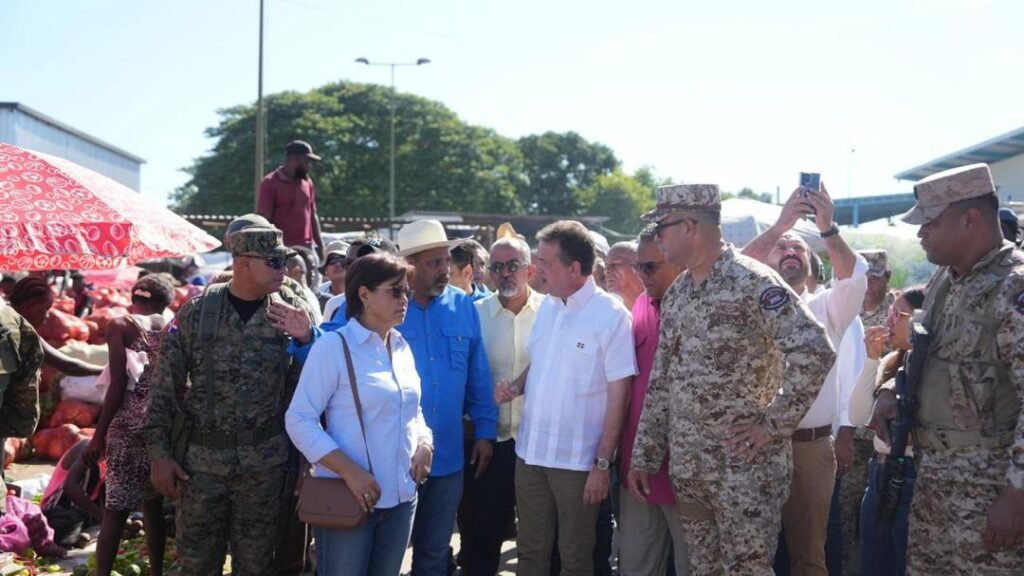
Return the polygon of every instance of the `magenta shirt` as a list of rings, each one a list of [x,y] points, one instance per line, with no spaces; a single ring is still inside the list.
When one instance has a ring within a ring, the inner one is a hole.
[[[279,168],[266,176],[261,183],[258,198],[257,212],[267,216],[271,223],[283,232],[283,244],[289,247],[298,245],[312,247],[314,243],[312,219],[315,210],[315,190],[312,182],[308,177],[300,181],[289,180],[281,173],[283,169]]]
[[[660,301],[652,301],[647,294],[643,293],[636,299],[632,308],[633,332],[636,358],[640,373],[633,378],[629,408],[626,421],[623,428],[620,460],[621,472],[624,479],[628,471],[640,418],[659,341],[660,311]],[[668,452],[665,457],[658,472],[648,478],[651,492],[648,498],[648,504],[675,504],[674,490],[668,474]]]

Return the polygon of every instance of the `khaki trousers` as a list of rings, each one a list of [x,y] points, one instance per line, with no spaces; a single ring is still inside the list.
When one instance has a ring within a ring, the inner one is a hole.
[[[593,551],[596,539],[596,528],[599,506],[583,506],[584,487],[589,473],[529,465],[517,457],[515,475],[516,502],[519,518],[517,545],[518,559],[517,572],[518,576],[549,576],[551,568],[551,559],[557,525],[558,547],[562,576],[593,576]]]
[[[620,574],[624,576],[664,576],[667,572],[669,556],[674,552],[675,574],[684,576],[690,574],[689,559],[677,510],[674,504],[649,504],[637,502],[625,487],[620,487],[619,540],[619,552]]]
[[[789,497],[782,510],[782,516],[787,548],[790,556],[790,576],[828,576],[824,549],[827,536],[827,525],[836,472],[834,445],[831,437],[827,436],[813,441],[792,443],[793,471]]]

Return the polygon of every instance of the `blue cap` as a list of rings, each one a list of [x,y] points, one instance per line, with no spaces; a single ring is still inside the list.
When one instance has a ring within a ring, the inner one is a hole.
[[[1003,207],[999,211],[999,217],[1000,221],[1012,222],[1012,223],[1016,224],[1020,223],[1017,214],[1011,209]]]

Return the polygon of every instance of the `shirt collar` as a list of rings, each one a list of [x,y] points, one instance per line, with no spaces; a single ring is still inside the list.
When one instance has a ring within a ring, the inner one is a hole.
[[[1000,245],[987,253],[975,264],[967,275],[961,278],[957,278],[951,267],[949,271],[951,278],[955,281],[961,281],[971,277],[988,267],[998,258],[1015,249],[1013,244],[1004,240]]]
[[[564,308],[581,309],[586,305],[596,292],[596,285],[591,275],[587,280],[585,284],[569,297],[564,303]],[[559,303],[562,304],[562,299],[556,298]]]

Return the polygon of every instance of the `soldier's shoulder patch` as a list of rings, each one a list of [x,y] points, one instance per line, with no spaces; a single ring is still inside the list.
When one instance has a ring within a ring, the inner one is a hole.
[[[789,293],[785,288],[778,286],[773,286],[765,289],[759,297],[759,302],[762,309],[770,311],[777,310],[788,304],[790,298]]]
[[[1024,290],[1022,290],[1014,296],[1013,303],[1015,309],[1019,314],[1024,314]]]

